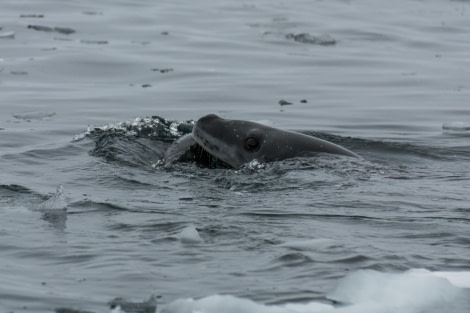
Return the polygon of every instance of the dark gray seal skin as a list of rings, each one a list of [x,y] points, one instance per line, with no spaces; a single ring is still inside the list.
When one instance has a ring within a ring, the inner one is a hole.
[[[209,114],[199,119],[194,127],[192,131],[192,137],[195,142],[211,155],[234,168],[239,168],[243,165],[251,161],[256,160],[262,163],[279,161],[291,158],[317,156],[318,154],[325,153],[341,155],[352,157],[359,157],[358,155],[336,144],[311,136],[289,131],[274,128],[253,122],[240,120],[230,120],[221,118],[213,114]]]

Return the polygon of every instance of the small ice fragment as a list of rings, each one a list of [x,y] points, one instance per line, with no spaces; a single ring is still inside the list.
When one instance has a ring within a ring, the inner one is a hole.
[[[178,235],[178,239],[183,243],[190,244],[200,243],[203,242],[203,241],[199,234],[197,230],[194,226],[188,226]]]
[[[141,302],[131,302],[121,297],[116,298],[109,302],[110,310],[111,313],[129,313],[133,312],[137,313],[138,312],[142,313],[155,312],[157,307],[156,296],[152,295],[147,301]]]
[[[13,114],[13,116],[17,119],[28,120],[37,119],[41,119],[54,116],[57,113],[53,112],[23,112],[25,113],[21,113]]]
[[[0,39],[14,39],[15,35],[15,33],[13,32],[2,32],[4,33],[0,33]]]
[[[457,287],[464,288],[470,288],[470,272],[460,271],[455,272],[439,271],[433,272],[426,269],[412,269],[407,272],[413,275],[422,277],[427,276],[432,276],[444,278],[448,280],[451,284]]]
[[[437,305],[444,305],[457,300],[460,295],[461,290],[445,279],[413,270],[402,273],[383,273],[371,270],[360,270],[349,274],[340,280],[334,291],[326,297],[332,300],[347,304],[357,304],[374,302],[386,308],[403,307],[410,307],[421,308],[415,312],[427,312],[430,307]],[[383,312],[390,310],[381,310]]]
[[[442,129],[446,130],[457,131],[466,131],[470,130],[470,123],[456,121],[454,122],[449,122],[445,123],[442,125]]]

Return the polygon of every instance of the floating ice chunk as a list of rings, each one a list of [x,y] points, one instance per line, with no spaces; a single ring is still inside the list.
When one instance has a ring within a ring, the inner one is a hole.
[[[463,288],[470,288],[470,272],[434,272],[434,276],[441,277],[445,278],[451,283],[455,286]]]
[[[146,313],[155,312],[157,305],[156,296],[152,295],[147,301],[141,302],[132,302],[125,299],[121,297],[116,298],[109,302],[110,309],[110,313]]]
[[[444,133],[450,134],[465,135],[469,135],[470,133],[470,123],[460,122],[456,121],[454,122],[448,122],[443,124],[442,127]]]
[[[462,271],[458,272],[446,272],[442,271],[434,272],[424,269],[414,269],[409,271],[410,274],[418,276],[431,276],[444,278],[448,280],[451,284],[457,287],[466,288],[470,288],[470,272],[466,272]]]
[[[0,39],[14,39],[15,35],[15,33],[11,31],[9,32],[4,32],[0,33]]]
[[[159,313],[257,313],[328,313],[332,312],[343,313],[390,313],[394,312],[407,313],[438,312],[467,312],[464,310],[454,311],[453,306],[466,306],[468,299],[465,289],[459,288],[450,283],[445,272],[432,272],[424,270],[412,270],[402,273],[385,273],[369,270],[361,270],[351,274],[340,280],[335,290],[329,295],[330,299],[338,301],[339,305],[326,304],[315,301],[307,303],[291,303],[276,305],[267,305],[229,295],[212,295],[198,300],[190,299],[180,299],[160,307]],[[461,272],[459,277],[470,277],[470,272]],[[446,278],[439,277],[443,273]]]
[[[28,120],[38,119],[42,119],[54,116],[57,113],[53,112],[37,112],[33,111],[31,112],[27,112],[15,114],[12,115],[17,119]]]
[[[200,236],[197,230],[194,226],[188,226],[178,235],[178,239],[183,243],[190,244],[200,243],[204,241],[203,240]]]
[[[456,122],[452,122],[444,123],[442,127],[443,129],[458,130],[470,130],[470,123],[458,122],[457,120]]]
[[[165,306],[163,306],[159,313],[228,313],[304,313],[334,312],[334,307],[330,305],[314,302],[306,304],[291,304],[275,306],[260,304],[248,299],[239,298],[229,295],[213,295],[198,300],[190,299],[183,299],[177,300]]]
[[[370,270],[360,270],[349,275],[342,279],[338,284],[336,288],[327,298],[343,303],[355,305],[368,303],[372,303],[384,308],[393,309],[398,311],[405,310],[413,312],[432,307],[436,305],[449,304],[458,299],[463,290],[451,284],[447,279],[429,275],[416,274],[416,272],[408,271],[400,274],[382,273]]]

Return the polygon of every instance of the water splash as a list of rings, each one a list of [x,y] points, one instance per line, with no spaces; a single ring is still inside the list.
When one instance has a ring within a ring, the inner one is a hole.
[[[42,211],[50,211],[65,210],[67,207],[67,202],[65,198],[63,185],[59,185],[56,190],[56,193],[53,195],[39,206],[39,210]]]
[[[151,117],[138,117],[132,120],[123,122],[117,122],[105,125],[97,126],[89,126],[86,131],[73,137],[73,141],[78,141],[88,137],[94,138],[98,138],[102,136],[111,136],[115,135],[127,137],[142,137],[165,141],[174,141],[182,136],[191,132],[195,122],[194,120],[182,121],[168,120],[158,116],[153,116]]]

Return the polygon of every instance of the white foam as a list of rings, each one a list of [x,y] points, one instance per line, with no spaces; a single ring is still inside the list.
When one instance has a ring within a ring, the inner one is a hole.
[[[307,303],[290,303],[279,305],[267,305],[229,295],[213,295],[200,299],[180,299],[159,308],[157,312],[164,313],[264,313],[389,313],[395,312],[406,313],[437,312],[443,312],[455,305],[467,306],[463,302],[468,297],[466,289],[460,288],[469,286],[470,272],[432,272],[425,270],[412,270],[402,273],[385,273],[369,270],[361,270],[353,273],[340,280],[335,290],[328,295],[329,300],[339,301],[339,305],[327,304],[314,301]]]

